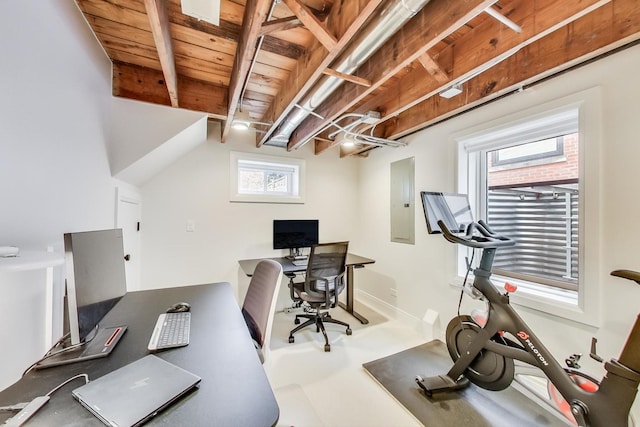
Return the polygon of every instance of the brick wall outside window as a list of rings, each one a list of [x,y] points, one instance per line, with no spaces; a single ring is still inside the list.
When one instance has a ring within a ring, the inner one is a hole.
[[[527,162],[520,163],[500,170],[493,170],[489,164],[488,183],[489,187],[524,184],[555,181],[577,180],[579,175],[578,164],[578,133],[563,136],[564,151],[562,159],[548,163],[535,165],[531,165]],[[491,162],[491,157],[490,155],[487,162]]]

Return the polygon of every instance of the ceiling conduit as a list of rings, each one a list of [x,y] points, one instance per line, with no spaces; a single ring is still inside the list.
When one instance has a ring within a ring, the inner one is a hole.
[[[340,73],[351,74],[357,69],[411,18],[427,4],[430,0],[397,0],[393,2],[389,2],[381,12],[369,23],[364,31],[354,40],[340,57],[335,62],[334,69]],[[324,76],[313,88],[297,106],[298,108],[292,112],[282,124],[276,133],[264,144],[273,146],[286,147],[293,132],[308,115],[313,111],[337,89],[344,81],[338,77]]]

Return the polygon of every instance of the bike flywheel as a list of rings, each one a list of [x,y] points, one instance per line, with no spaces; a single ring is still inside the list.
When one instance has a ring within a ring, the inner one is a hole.
[[[469,380],[478,386],[487,390],[496,391],[502,390],[508,387],[514,379],[514,360],[488,350],[482,350],[471,363],[464,373]],[[449,323],[446,330],[446,342],[449,353],[454,362],[458,360],[477,336],[482,328],[469,316],[464,315],[453,318]],[[498,337],[493,337],[492,340],[501,339]]]

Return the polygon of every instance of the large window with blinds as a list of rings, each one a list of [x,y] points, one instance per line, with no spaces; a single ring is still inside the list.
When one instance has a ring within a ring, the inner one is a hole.
[[[486,172],[486,187],[483,192],[486,209],[483,215],[494,229],[516,240],[516,245],[498,250],[494,264],[494,273],[507,277],[529,281],[548,286],[577,291],[579,270],[579,140],[577,132],[531,142],[506,146],[487,151],[482,169]]]
[[[493,128],[464,140],[461,161],[467,172],[466,191],[469,195],[476,217],[485,220],[500,233],[510,236],[517,242],[513,247],[500,248],[496,253],[493,274],[499,281],[507,281],[528,287],[538,294],[546,292],[576,301],[579,288],[580,262],[580,163],[579,110],[575,107],[567,107],[510,123],[503,127]]]
[[[603,275],[602,260],[600,252],[602,234],[600,213],[602,205],[600,160],[603,152],[604,136],[602,125],[602,89],[595,87],[525,108],[518,108],[453,136],[458,148],[457,191],[468,195],[475,216],[516,240],[516,246],[497,249],[492,280],[499,289],[507,281],[518,286],[517,292],[509,294],[512,303],[597,327],[600,317],[599,293]],[[473,251],[462,248],[457,252],[457,277],[465,277],[467,259],[477,261],[478,257],[472,258]]]

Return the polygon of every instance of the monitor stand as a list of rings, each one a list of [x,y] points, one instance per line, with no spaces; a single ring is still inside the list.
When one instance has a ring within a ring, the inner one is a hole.
[[[94,338],[90,341],[76,349],[67,351],[61,350],[61,353],[47,358],[37,363],[33,368],[40,369],[74,363],[97,358],[107,357],[113,350],[127,329],[126,325],[117,327],[101,328],[97,332]]]
[[[285,257],[291,260],[305,260],[309,257],[307,255],[303,255],[300,249],[301,248],[290,248],[290,254]]]

